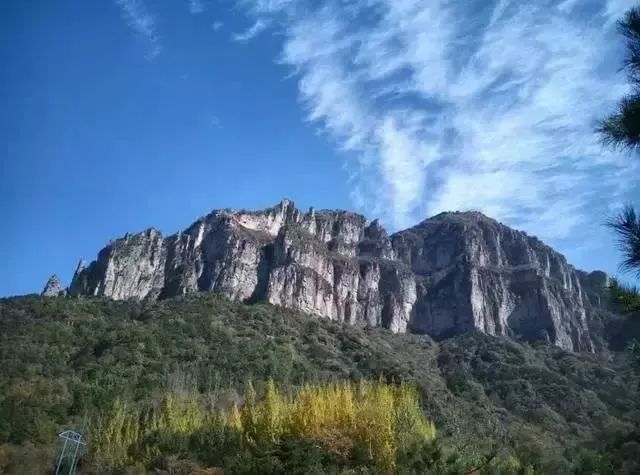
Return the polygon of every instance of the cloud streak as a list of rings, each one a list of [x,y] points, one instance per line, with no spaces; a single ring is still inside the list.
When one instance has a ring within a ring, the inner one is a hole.
[[[236,33],[232,34],[232,40],[239,42],[247,42],[254,38],[264,31],[268,26],[268,22],[261,19],[259,19],[254,22],[252,26],[240,33]]]
[[[148,10],[143,0],[115,0],[116,5],[120,7],[122,16],[127,25],[137,34],[149,44],[149,51],[146,57],[151,60],[158,56],[162,50],[161,45],[160,38],[157,32],[157,22],[154,16]]]
[[[599,146],[593,133],[594,121],[611,109],[625,89],[624,76],[618,73],[621,40],[614,29],[615,20],[633,1],[611,0],[607,3],[539,0],[530,3],[513,0],[455,2],[444,0],[370,0],[358,2],[325,1],[321,6],[300,0],[242,1],[256,21],[277,23],[284,34],[280,62],[290,67],[298,81],[299,94],[310,120],[327,132],[349,158],[354,202],[366,212],[381,216],[395,228],[406,226],[425,216],[445,210],[476,209],[550,240],[569,238],[576,230],[594,229],[609,203],[623,201],[630,188],[630,166],[626,159]]]

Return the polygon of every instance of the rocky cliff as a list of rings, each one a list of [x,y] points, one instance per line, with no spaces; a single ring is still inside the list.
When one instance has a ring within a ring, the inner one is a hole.
[[[599,307],[606,274],[578,272],[558,253],[535,238],[505,226],[479,213],[444,213],[428,219],[412,228],[389,236],[377,220],[367,224],[364,216],[344,211],[300,211],[287,199],[276,206],[262,211],[217,210],[198,220],[183,232],[165,237],[157,230],[151,229],[113,241],[99,252],[97,259],[86,266],[80,261],[69,289],[71,296],[95,295],[121,299],[159,299],[199,291],[214,291],[238,301],[266,301],[319,316],[358,325],[384,326],[395,332],[415,331],[427,333],[436,338],[476,330],[490,334],[516,336],[530,340],[546,340],[568,350],[589,351],[593,349],[587,316]]]
[[[40,295],[47,297],[51,297],[64,296],[65,292],[59,279],[57,275],[54,274],[49,278],[44,287]]]

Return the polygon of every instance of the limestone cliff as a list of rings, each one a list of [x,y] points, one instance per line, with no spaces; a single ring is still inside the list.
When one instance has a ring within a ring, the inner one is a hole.
[[[563,256],[533,237],[512,229],[476,212],[462,213],[442,213],[392,237],[397,258],[410,267],[425,288],[416,303],[412,324],[414,328],[439,338],[475,329],[494,335],[523,336],[530,340],[544,339],[566,349],[593,350],[588,324],[587,311],[599,307],[607,276],[600,272],[589,274],[575,270]]]
[[[475,330],[494,335],[518,336],[530,340],[545,339],[565,349],[587,351],[594,349],[588,323],[588,313],[599,307],[606,274],[577,272],[562,256],[535,238],[505,226],[479,213],[444,213],[429,219],[410,229],[389,236],[377,220],[367,225],[364,216],[344,211],[300,211],[287,199],[276,206],[262,211],[217,210],[198,220],[183,232],[164,238],[158,230],[151,229],[110,242],[90,265],[79,264],[69,289],[72,296],[92,295],[123,299],[159,299],[199,291],[213,291],[239,301],[266,301],[323,317],[358,325],[384,326],[397,333],[411,330],[427,333],[437,338]]]
[[[64,296],[65,292],[57,275],[54,274],[49,278],[44,287],[40,295],[47,297],[51,297]]]

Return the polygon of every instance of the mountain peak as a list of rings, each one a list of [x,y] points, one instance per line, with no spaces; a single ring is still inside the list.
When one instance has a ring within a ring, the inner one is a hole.
[[[431,217],[427,218],[418,224],[418,226],[424,223],[444,221],[448,221],[472,223],[483,221],[486,222],[500,224],[498,221],[490,217],[479,211],[473,210],[466,211],[447,211],[441,212]]]
[[[41,295],[47,297],[55,297],[59,296],[65,292],[58,277],[55,273],[47,281],[42,291]]]

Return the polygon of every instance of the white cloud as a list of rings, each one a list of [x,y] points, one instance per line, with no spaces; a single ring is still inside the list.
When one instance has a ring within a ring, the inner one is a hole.
[[[194,15],[198,15],[202,13],[206,10],[205,6],[202,0],[189,0],[189,9],[190,13]]]
[[[257,19],[253,24],[253,25],[246,30],[240,33],[235,33],[231,36],[233,40],[239,42],[245,42],[249,41],[257,36],[265,30],[268,26],[268,22],[261,19]]]
[[[223,28],[224,25],[223,22],[219,21],[214,21],[211,26],[214,31],[218,31]]]
[[[354,203],[370,214],[379,214],[396,229],[443,210],[476,209],[547,239],[564,239],[576,230],[599,226],[608,202],[623,200],[631,181],[628,160],[599,146],[593,132],[594,121],[611,109],[625,88],[624,75],[617,73],[621,39],[606,19],[617,18],[631,2],[616,0],[577,14],[579,2],[542,0],[523,2],[513,0],[456,2],[451,0],[397,0],[327,1],[319,8],[312,2],[289,0],[262,0],[255,2],[242,1],[256,21],[279,24],[284,34],[281,62],[290,67],[298,81],[300,97],[310,119],[328,133],[349,156]]]
[[[561,11],[565,13],[571,13],[571,12],[580,2],[580,0],[563,0],[558,6],[557,8]]]
[[[259,14],[272,13],[277,13],[281,12],[286,8],[290,7],[298,3],[298,0],[239,0],[240,4],[254,12]]]
[[[626,11],[633,7],[639,6],[637,0],[607,0],[606,2],[605,15],[608,20],[608,24],[612,23],[622,17]]]
[[[149,51],[147,55],[147,59],[153,59],[159,55],[161,51],[160,37],[157,32],[157,23],[155,18],[148,10],[143,0],[115,0],[115,3],[120,7],[122,16],[128,26],[149,43]]]

